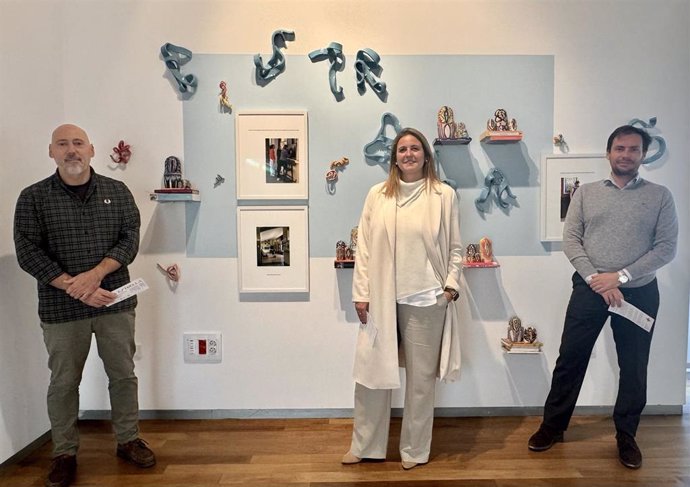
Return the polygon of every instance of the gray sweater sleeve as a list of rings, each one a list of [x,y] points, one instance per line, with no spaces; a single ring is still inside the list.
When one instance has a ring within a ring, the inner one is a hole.
[[[580,189],[573,194],[573,198],[568,208],[564,225],[563,242],[563,251],[572,264],[583,279],[590,275],[597,273],[597,270],[592,263],[586,253],[584,247],[584,236],[585,224],[583,212],[583,191]]]
[[[658,269],[672,261],[676,254],[677,247],[678,227],[678,221],[673,198],[669,190],[664,187],[659,187],[663,190],[661,200],[660,209],[655,232],[652,248],[634,262],[626,267],[633,280],[645,275],[652,274]]]

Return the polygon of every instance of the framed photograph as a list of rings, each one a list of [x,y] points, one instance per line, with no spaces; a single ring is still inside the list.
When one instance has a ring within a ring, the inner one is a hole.
[[[308,128],[306,111],[239,111],[236,120],[236,173],[237,197],[240,201],[244,199],[259,200],[266,199],[281,200],[308,199]]]
[[[309,292],[308,213],[307,206],[241,206],[237,208],[239,288],[240,293],[282,293]]]
[[[541,225],[541,241],[562,241],[564,223],[571,199],[581,184],[592,182],[606,178],[610,172],[610,165],[604,154],[544,154],[541,161]]]

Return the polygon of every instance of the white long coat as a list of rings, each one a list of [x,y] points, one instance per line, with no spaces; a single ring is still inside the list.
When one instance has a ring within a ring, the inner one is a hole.
[[[357,252],[353,281],[353,302],[369,302],[369,313],[378,330],[373,346],[361,329],[358,338],[354,368],[354,381],[372,389],[391,389],[400,387],[398,367],[403,366],[398,357],[395,269],[396,215],[397,207],[395,197],[388,198],[382,193],[384,182],[370,188],[359,223]],[[444,287],[450,287],[459,291],[459,281],[462,268],[462,247],[460,239],[458,198],[454,190],[446,184],[438,184],[428,193],[425,223],[423,230],[424,243],[434,272]],[[450,381],[457,379],[460,369],[460,353],[459,330],[456,302],[449,302],[445,318],[438,375],[441,380]]]

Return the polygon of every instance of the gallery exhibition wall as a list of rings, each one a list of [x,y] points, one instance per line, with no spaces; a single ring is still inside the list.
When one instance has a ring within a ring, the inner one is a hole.
[[[12,216],[20,189],[49,175],[56,167],[46,153],[51,131],[64,121],[86,128],[97,151],[92,163],[97,172],[127,182],[142,214],[141,249],[129,273],[149,283],[137,309],[137,367],[141,410],[149,417],[232,417],[349,415],[352,407],[352,365],[358,322],[351,304],[352,269],[334,269],[335,243],[350,238],[369,187],[385,178],[384,167],[364,159],[363,147],[376,137],[384,113],[393,113],[403,126],[415,126],[433,141],[439,107],[449,105],[474,139],[466,146],[438,148],[439,166],[445,178],[454,180],[460,200],[463,243],[472,243],[487,235],[493,240],[498,269],[466,269],[460,296],[462,371],[459,381],[437,387],[438,414],[526,414],[543,405],[557,353],[572,271],[559,242],[541,240],[542,155],[563,153],[552,139],[562,133],[572,155],[602,155],[609,132],[632,119],[658,119],[652,133],[663,138],[667,148],[661,159],[641,168],[641,176],[668,186],[674,195],[680,222],[678,256],[658,273],[662,301],[653,343],[649,372],[648,413],[679,413],[684,400],[690,282],[688,243],[690,124],[690,4],[686,1],[282,1],[0,1],[0,103],[1,175],[0,276],[0,462],[7,460],[49,430],[44,398],[48,381],[47,358],[38,321],[35,281],[18,268],[12,240]],[[237,114],[255,111],[295,111],[307,113],[307,196],[281,201],[240,199],[236,182]],[[308,291],[240,293],[237,209],[255,205],[274,212],[287,205],[306,207]],[[578,405],[603,413],[614,401],[618,378],[611,330],[605,329],[595,349]],[[182,159],[184,175],[200,193],[200,202],[156,203],[148,195],[162,185],[164,160],[171,154]],[[280,28],[296,32],[294,41],[287,42],[285,71],[263,87],[255,80],[254,54],[270,59],[272,33]],[[222,362],[215,364],[190,364],[183,361],[183,332],[221,332]],[[87,414],[109,409],[106,378],[93,350],[81,384],[81,408]],[[527,355],[505,354],[499,344],[513,315],[537,329],[544,353]],[[358,94],[354,66],[357,51],[370,47],[381,56],[380,80],[387,82],[384,101],[370,89]],[[181,94],[159,51],[167,42],[190,49],[194,56],[181,70],[199,78],[195,94]],[[505,108],[524,135],[519,143],[494,145],[480,142],[480,135],[497,108]],[[516,202],[505,210],[494,197],[481,212],[475,205],[490,169],[499,168],[508,178]],[[338,102],[329,89],[328,62],[310,62],[308,53],[342,43],[346,67],[336,75],[345,97]],[[122,138],[134,151],[128,164],[115,164],[108,155]],[[346,156],[350,161],[330,190],[324,177],[332,162]],[[178,264],[182,279],[174,286],[158,267]],[[219,81],[226,81],[232,110],[220,109]]]

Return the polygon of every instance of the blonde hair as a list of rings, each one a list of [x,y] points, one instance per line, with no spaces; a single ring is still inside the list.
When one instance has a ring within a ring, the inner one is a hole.
[[[405,136],[410,135],[414,137],[421,143],[424,153],[423,177],[425,180],[425,189],[428,191],[441,182],[436,172],[434,154],[425,136],[418,130],[410,127],[406,127],[401,130],[393,141],[391,148],[391,152],[388,177],[383,187],[383,194],[387,197],[397,197],[399,193],[401,173],[397,165],[397,149],[400,139]]]

